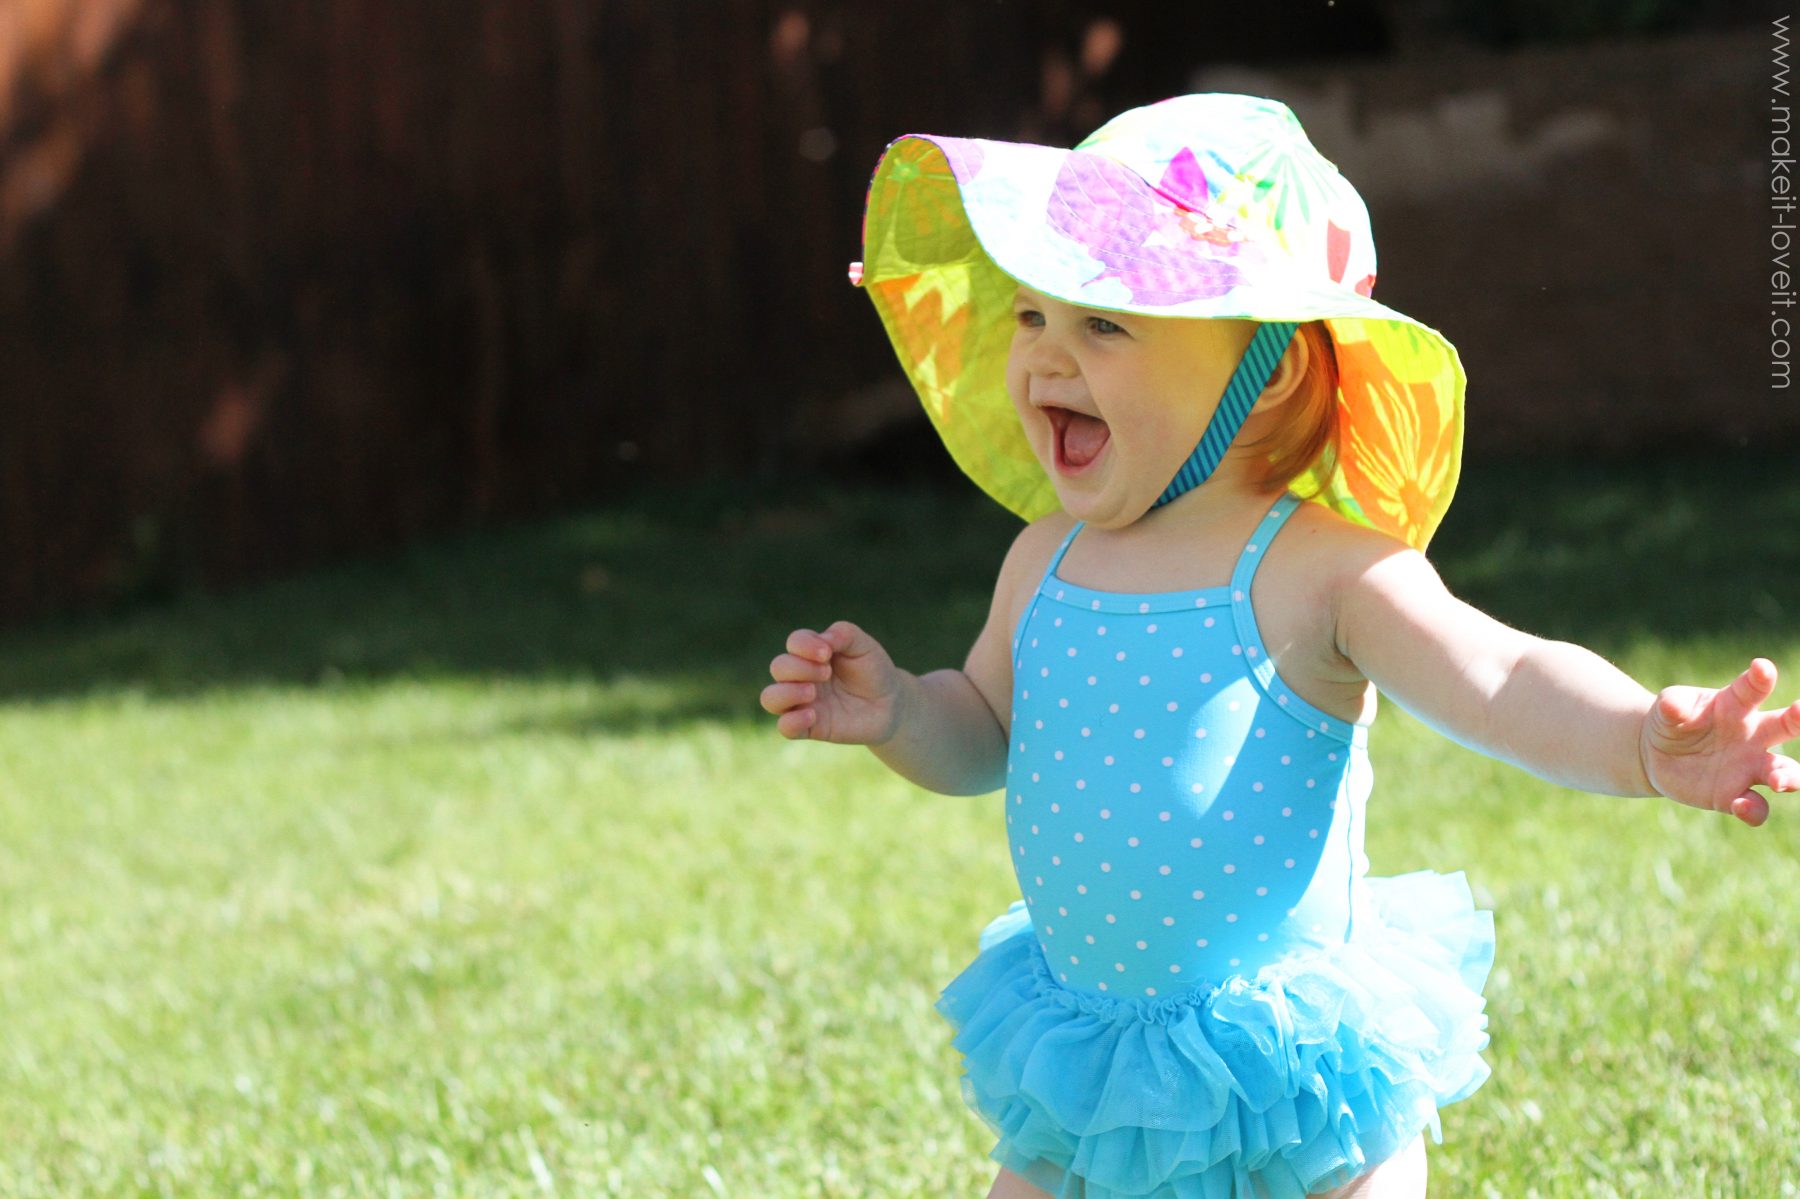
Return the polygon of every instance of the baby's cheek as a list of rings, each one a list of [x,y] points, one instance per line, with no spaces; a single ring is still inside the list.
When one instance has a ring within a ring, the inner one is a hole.
[[[1021,429],[1033,449],[1043,457],[1053,454],[1054,432],[1047,418],[1041,412],[1028,404],[1015,402],[1015,408]]]
[[[1022,367],[1009,360],[1004,373],[1005,386],[1009,397],[1017,410],[1022,412],[1027,406],[1026,399],[1028,393],[1026,373]]]
[[[1171,478],[1193,449],[1193,443],[1183,440],[1184,434],[1177,426],[1165,424],[1150,430],[1121,427],[1112,429],[1112,439],[1122,465],[1132,477],[1159,478],[1165,482]]]

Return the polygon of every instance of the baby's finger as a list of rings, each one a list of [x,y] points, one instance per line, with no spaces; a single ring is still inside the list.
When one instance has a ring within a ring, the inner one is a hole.
[[[847,620],[839,620],[827,628],[822,635],[829,643],[836,654],[849,658],[860,657],[869,653],[877,647],[874,639],[857,625]]]
[[[1766,714],[1756,728],[1756,739],[1763,746],[1775,746],[1800,737],[1800,700],[1782,710]]]
[[[1768,801],[1755,791],[1748,791],[1732,799],[1729,807],[1730,813],[1752,827],[1760,826],[1766,821],[1769,811]]]
[[[784,737],[790,739],[810,739],[810,731],[817,721],[818,717],[817,710],[811,707],[804,707],[791,710],[781,715],[777,722],[777,730]]]
[[[1766,756],[1762,767],[1754,781],[1778,792],[1791,792],[1800,791],[1800,764],[1790,757],[1771,753]]]
[[[790,653],[814,662],[827,662],[832,654],[832,646],[823,635],[812,629],[795,629],[787,639],[786,648]]]
[[[772,684],[764,688],[761,694],[761,702],[764,709],[772,714],[781,715],[799,706],[813,702],[816,698],[816,687],[810,682],[785,682]]]
[[[821,682],[831,677],[831,668],[829,664],[793,654],[782,654],[773,659],[770,665],[771,676],[779,682]]]
[[[1748,668],[1735,679],[1728,689],[1732,697],[1744,712],[1755,712],[1773,692],[1777,678],[1777,670],[1767,658],[1754,658]]]
[[[1672,686],[1665,689],[1658,694],[1655,705],[1656,714],[1669,732],[1684,732],[1704,712],[1706,692],[1694,687]]]

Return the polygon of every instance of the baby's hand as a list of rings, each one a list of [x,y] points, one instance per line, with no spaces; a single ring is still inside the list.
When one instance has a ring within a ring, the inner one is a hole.
[[[786,641],[787,652],[771,660],[770,673],[776,681],[762,691],[761,702],[766,711],[778,715],[777,730],[786,738],[873,745],[889,741],[899,726],[905,677],[876,639],[848,621],[837,621],[821,633],[806,629],[793,630]]]
[[[1752,826],[1763,824],[1769,813],[1768,801],[1750,788],[1758,783],[1778,792],[1800,791],[1800,762],[1771,751],[1773,747],[1800,736],[1800,701],[1775,712],[1762,713],[1758,707],[1772,695],[1778,675],[1773,663],[1758,657],[1731,685],[1719,690],[1677,685],[1662,690],[1643,721],[1639,749],[1647,778],[1658,792],[1681,803],[1713,811],[1727,811]]]

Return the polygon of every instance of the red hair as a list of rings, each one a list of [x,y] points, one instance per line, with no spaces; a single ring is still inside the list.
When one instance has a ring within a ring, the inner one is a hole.
[[[1270,487],[1285,486],[1334,449],[1337,437],[1337,410],[1338,370],[1331,336],[1321,319],[1299,324],[1294,337],[1304,341],[1309,352],[1306,370],[1291,397],[1283,405],[1284,417],[1272,432],[1247,445],[1265,454],[1267,465],[1263,481]]]

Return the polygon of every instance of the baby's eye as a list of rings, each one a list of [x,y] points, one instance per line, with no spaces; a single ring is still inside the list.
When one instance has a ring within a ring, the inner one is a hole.
[[[1043,322],[1043,315],[1034,309],[1015,309],[1015,318],[1020,327],[1032,328],[1041,326]]]
[[[1112,321],[1098,317],[1090,317],[1090,326],[1096,333],[1103,334],[1123,333],[1124,329]]]

